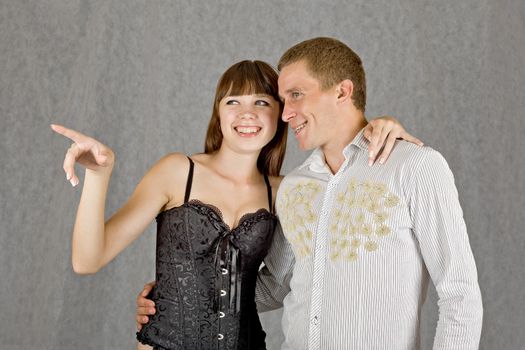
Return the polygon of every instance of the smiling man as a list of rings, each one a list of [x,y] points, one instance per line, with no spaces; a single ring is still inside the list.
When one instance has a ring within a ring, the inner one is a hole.
[[[329,38],[315,38],[298,44],[287,51],[279,60],[279,91],[284,104],[283,120],[289,123],[301,148],[314,151],[306,161],[284,178],[279,190],[276,205],[284,235],[277,234],[258,281],[257,298],[259,311],[269,310],[284,305],[282,324],[285,340],[282,349],[360,349],[420,349],[420,316],[430,278],[439,294],[439,317],[433,349],[477,349],[482,325],[482,304],[475,263],[471,250],[453,176],[444,158],[436,151],[428,147],[422,148],[406,142],[398,142],[386,165],[368,166],[368,142],[364,136],[366,95],[365,75],[361,59],[342,42]]]

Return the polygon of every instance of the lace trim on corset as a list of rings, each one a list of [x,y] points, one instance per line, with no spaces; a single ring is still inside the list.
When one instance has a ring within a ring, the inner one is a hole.
[[[148,345],[153,347],[153,350],[170,350],[168,349],[156,344],[148,338],[144,336],[141,332],[137,332],[136,335],[137,340],[141,343],[145,345]]]
[[[219,208],[213,205],[205,203],[197,199],[192,199],[182,205],[193,207],[197,209],[211,219],[220,222],[229,231],[244,231],[254,223],[262,219],[271,218],[276,218],[276,215],[270,212],[265,208],[261,208],[254,212],[250,212],[242,215],[236,227],[232,229],[224,220],[223,214]]]

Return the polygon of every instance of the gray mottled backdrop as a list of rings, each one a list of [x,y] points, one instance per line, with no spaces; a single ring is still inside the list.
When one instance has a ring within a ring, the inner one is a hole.
[[[346,42],[362,56],[369,79],[368,117],[387,113],[398,117],[410,131],[443,153],[455,174],[479,274],[485,310],[481,349],[525,349],[524,276],[524,161],[525,1],[485,0],[302,1],[158,1],[0,0],[0,120],[1,124],[0,349],[131,349],[134,345],[134,299],[144,283],[154,278],[154,225],[114,261],[95,276],[75,276],[70,265],[71,230],[81,188],[71,189],[60,166],[69,142],[50,131],[50,122],[61,123],[96,137],[111,146],[117,154],[117,164],[111,184],[106,214],[110,215],[123,203],[146,170],[161,156],[171,151],[201,152],[216,80],[229,65],[244,58],[261,59],[275,64],[281,53],[296,42],[315,36],[334,36]],[[437,319],[436,295],[432,288],[424,310],[422,328],[424,349],[430,349]],[[263,315],[270,349],[278,349],[281,340],[279,311]],[[291,138],[284,173],[304,159]]]

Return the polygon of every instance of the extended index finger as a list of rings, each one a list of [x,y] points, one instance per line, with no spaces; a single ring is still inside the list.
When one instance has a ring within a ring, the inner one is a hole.
[[[67,128],[61,125],[55,124],[51,124],[51,126],[52,130],[59,134],[60,134],[70,139],[76,143],[80,143],[86,136],[79,132],[72,129]]]

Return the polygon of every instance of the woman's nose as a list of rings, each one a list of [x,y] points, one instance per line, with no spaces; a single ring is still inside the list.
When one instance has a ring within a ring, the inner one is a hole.
[[[239,117],[245,119],[251,119],[256,118],[256,116],[255,112],[251,109],[246,109],[242,111],[241,112],[239,116]]]

